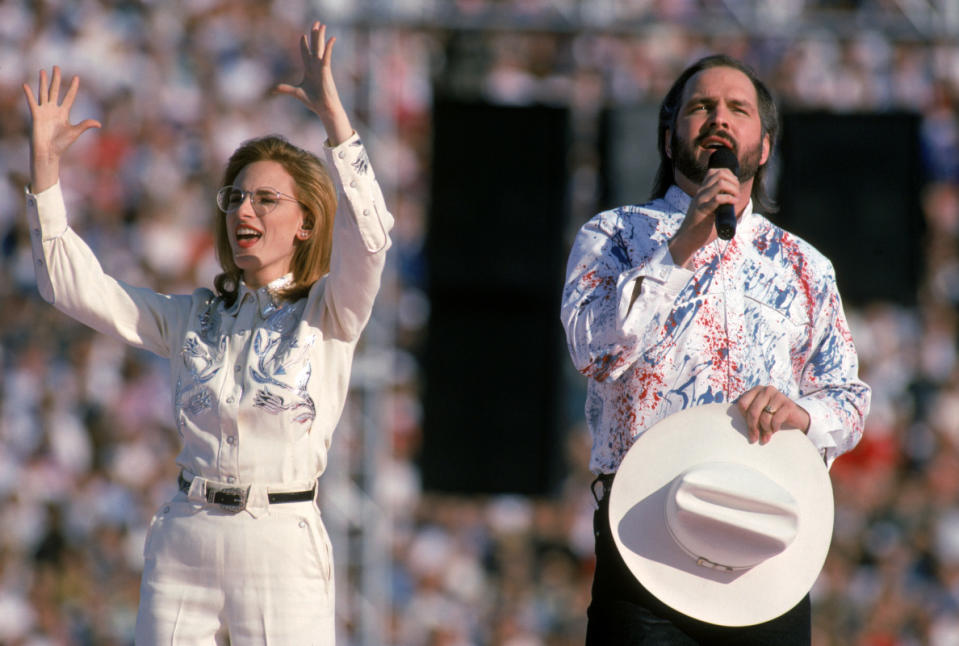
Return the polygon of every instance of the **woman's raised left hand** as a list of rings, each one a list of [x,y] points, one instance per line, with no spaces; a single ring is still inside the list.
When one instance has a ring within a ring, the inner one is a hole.
[[[326,40],[326,25],[318,21],[313,24],[309,34],[303,35],[300,41],[301,58],[304,66],[303,79],[296,85],[281,83],[274,88],[275,93],[290,95],[298,99],[319,116],[323,122],[327,133],[329,145],[336,146],[352,136],[353,129],[338,94],[332,72],[332,53],[336,37]]]

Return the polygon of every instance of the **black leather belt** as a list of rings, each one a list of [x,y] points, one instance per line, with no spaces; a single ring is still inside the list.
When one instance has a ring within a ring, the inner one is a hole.
[[[607,499],[615,477],[615,474],[600,474],[591,482],[591,491],[598,505]],[[601,484],[600,492],[597,492],[597,484]]]
[[[206,488],[206,502],[217,505],[226,510],[234,512],[242,511],[246,506],[249,491],[249,487],[215,487],[208,484]],[[270,504],[308,501],[314,499],[315,489],[294,492],[280,492],[268,493],[268,500]],[[178,476],[178,488],[185,493],[189,492],[191,481],[187,481],[181,472]]]

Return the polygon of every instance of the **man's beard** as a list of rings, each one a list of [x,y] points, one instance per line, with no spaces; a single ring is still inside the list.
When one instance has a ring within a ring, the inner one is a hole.
[[[709,169],[707,158],[701,162],[695,155],[695,147],[677,134],[671,140],[672,155],[675,169],[696,184],[702,184]],[[740,154],[736,147],[730,142],[729,148],[736,154],[739,164],[737,178],[741,183],[753,178],[759,169],[761,154],[761,142]],[[717,134],[713,132],[707,132],[696,139],[701,139]]]

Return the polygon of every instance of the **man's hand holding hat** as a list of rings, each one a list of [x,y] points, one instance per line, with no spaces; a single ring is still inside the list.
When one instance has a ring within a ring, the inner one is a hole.
[[[811,421],[808,412],[773,386],[757,386],[744,393],[736,403],[739,410],[745,418],[750,442],[764,444],[768,443],[773,434],[783,429],[800,430],[805,434],[808,430]]]
[[[640,434],[622,460],[611,489],[608,514],[615,544],[622,558],[637,580],[663,603],[688,616],[721,626],[746,626],[769,621],[794,607],[811,589],[824,564],[832,536],[834,509],[831,481],[822,457],[810,441],[796,430],[773,434],[764,444],[749,441],[746,421],[736,405],[714,403],[690,408],[667,417]]]

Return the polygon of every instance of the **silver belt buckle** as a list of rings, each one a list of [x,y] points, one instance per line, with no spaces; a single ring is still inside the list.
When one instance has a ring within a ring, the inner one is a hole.
[[[240,487],[224,487],[226,488],[212,489],[208,488],[206,494],[207,502],[218,506],[224,510],[233,513],[237,513],[245,509],[249,493],[249,487],[244,488]],[[232,496],[236,496],[236,502],[231,503],[215,500],[217,494]]]

